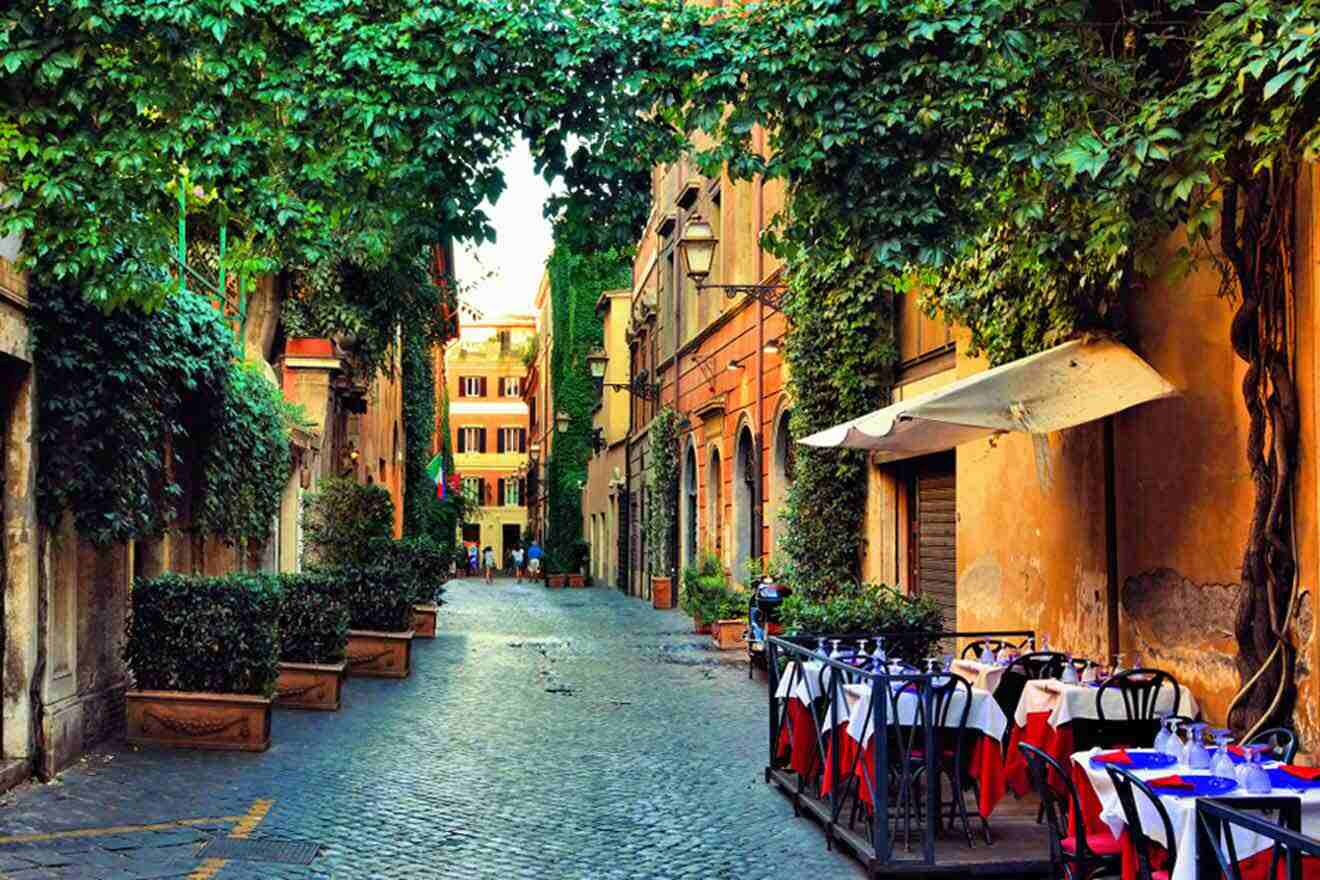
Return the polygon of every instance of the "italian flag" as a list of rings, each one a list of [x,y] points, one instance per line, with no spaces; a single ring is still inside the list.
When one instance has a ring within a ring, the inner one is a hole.
[[[443,465],[443,458],[442,454],[436,454],[427,466],[426,471],[429,477],[434,481],[436,488],[436,498],[444,499],[446,492]]]

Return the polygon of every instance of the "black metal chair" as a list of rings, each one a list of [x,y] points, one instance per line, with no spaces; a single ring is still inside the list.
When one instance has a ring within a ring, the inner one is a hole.
[[[1098,721],[1095,731],[1096,740],[1088,745],[1106,748],[1121,746],[1143,746],[1152,742],[1159,729],[1158,710],[1161,691],[1167,685],[1172,686],[1174,697],[1172,711],[1176,715],[1181,705],[1181,688],[1170,673],[1154,669],[1139,668],[1122,672],[1103,682],[1097,694]],[[1115,691],[1121,696],[1123,716],[1116,718],[1106,711],[1106,696]]]
[[[1138,859],[1138,877],[1142,880],[1169,880],[1169,870],[1155,868],[1152,859],[1152,846],[1159,846],[1147,834],[1136,799],[1136,791],[1140,792],[1154,807],[1163,827],[1167,854],[1165,865],[1171,866],[1176,862],[1177,848],[1171,818],[1157,794],[1144,782],[1132,773],[1120,767],[1110,765],[1105,768],[1116,790],[1125,818],[1130,838],[1136,851]]]
[[[1056,880],[1085,880],[1100,872],[1121,872],[1121,846],[1119,840],[1110,834],[1087,835],[1082,824],[1082,815],[1079,795],[1068,773],[1053,758],[1029,744],[1018,743],[1027,763],[1030,780],[1040,799],[1048,826],[1053,875]],[[1069,815],[1077,816],[1078,834],[1072,834],[1069,827]],[[1052,777],[1057,777],[1058,785],[1054,784]]]
[[[1245,745],[1270,745],[1272,758],[1286,764],[1291,764],[1295,758],[1298,750],[1298,741],[1295,733],[1285,728],[1273,728],[1258,732]]]
[[[979,786],[970,773],[968,752],[975,733],[968,730],[967,724],[972,700],[971,683],[957,674],[947,673],[931,679],[930,717],[934,732],[937,752],[934,764],[940,776],[949,782],[951,798],[947,805],[941,800],[931,811],[932,820],[942,822],[947,818],[947,827],[952,830],[955,822],[961,822],[969,847],[975,846],[964,794],[970,789],[979,800]],[[983,836],[988,846],[993,843],[989,825],[979,812]],[[926,767],[924,761],[914,774],[918,779],[924,775]]]

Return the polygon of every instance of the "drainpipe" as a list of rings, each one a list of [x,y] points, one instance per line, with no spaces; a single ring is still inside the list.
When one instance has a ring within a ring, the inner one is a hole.
[[[1119,584],[1116,509],[1116,481],[1114,416],[1108,416],[1103,421],[1104,498],[1106,571],[1107,654],[1111,657],[1120,651]]]
[[[764,547],[766,528],[765,488],[763,481],[764,441],[764,328],[765,306],[759,298],[756,305],[757,323],[757,398],[755,436],[757,445],[757,469],[755,484],[757,488],[756,503],[760,510],[756,544],[761,553],[763,567],[768,548]],[[756,263],[757,269],[757,284],[764,283],[764,251],[761,245],[760,236],[764,227],[764,178],[758,180],[756,201],[757,219]]]

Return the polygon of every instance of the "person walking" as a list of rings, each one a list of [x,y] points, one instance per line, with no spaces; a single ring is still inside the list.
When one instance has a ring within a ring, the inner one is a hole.
[[[524,568],[525,552],[519,545],[512,550],[513,568],[519,584],[523,581],[524,573]]]
[[[468,545],[468,566],[469,576],[475,577],[478,573],[479,569],[479,555],[477,545],[475,543]]]
[[[528,566],[528,574],[529,578],[534,579],[538,578],[541,572],[542,560],[544,553],[538,542],[534,539],[527,550]]]
[[[488,584],[493,583],[493,576],[496,565],[496,556],[492,547],[488,545],[484,548],[483,558],[483,562],[485,570],[485,579]]]

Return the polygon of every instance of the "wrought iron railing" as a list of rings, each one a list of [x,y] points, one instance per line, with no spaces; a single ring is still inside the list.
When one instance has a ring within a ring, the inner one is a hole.
[[[815,648],[817,638],[771,636],[767,640],[769,761],[764,775],[791,795],[796,815],[807,811],[823,825],[829,845],[842,840],[871,868],[901,863],[936,865],[935,842],[942,820],[942,775],[950,778],[953,799],[961,797],[962,774],[956,757],[970,752],[966,723],[971,691],[954,719],[946,716],[951,678],[946,673],[896,672],[878,664],[862,666],[824,656]],[[925,658],[905,655],[892,648],[903,645],[953,645],[961,639],[1034,639],[1034,631],[939,632],[906,630],[820,637],[851,649],[883,636],[892,658],[899,657],[916,667]],[[872,733],[854,745],[844,743],[845,711]],[[804,714],[790,710],[800,689],[811,698]],[[807,766],[793,767],[794,739],[799,750],[808,750]],[[953,736],[954,770],[940,763]],[[919,853],[911,856],[914,837],[919,837]],[[829,791],[823,791],[825,778],[830,780]]]
[[[1243,863],[1245,858],[1264,859],[1263,852],[1269,852],[1270,866],[1267,874],[1252,870],[1252,876],[1297,880],[1303,877],[1303,858],[1320,858],[1320,840],[1301,833],[1301,799],[1294,796],[1266,796],[1262,797],[1202,798],[1196,802],[1196,876],[1201,880],[1240,880],[1244,876]],[[1239,852],[1240,835],[1255,836],[1254,852],[1243,854]],[[1261,837],[1270,842],[1264,850],[1256,849]]]

